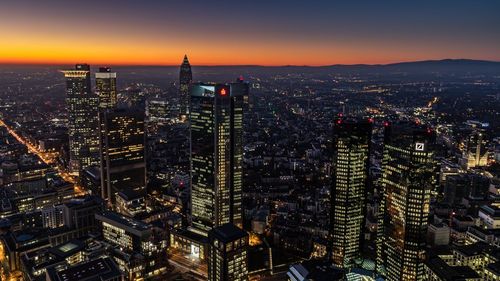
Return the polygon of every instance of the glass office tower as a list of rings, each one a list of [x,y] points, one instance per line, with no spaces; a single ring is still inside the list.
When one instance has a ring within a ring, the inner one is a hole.
[[[102,198],[107,200],[109,204],[114,204],[116,194],[121,191],[128,189],[134,190],[141,193],[145,191],[146,183],[145,139],[144,113],[142,112],[130,109],[116,109],[101,112],[101,178],[101,188]]]
[[[191,135],[191,223],[193,229],[204,235],[214,227],[230,222],[242,228],[242,152],[243,114],[245,98],[248,94],[248,84],[241,81],[236,83],[226,84],[196,84],[191,87],[190,131]]]
[[[424,263],[429,210],[430,193],[436,184],[436,164],[434,158],[435,133],[430,129],[405,123],[394,125],[387,124],[385,131],[381,186],[382,197],[380,209],[377,244],[377,270],[389,280],[424,280]]]
[[[116,72],[111,72],[111,69],[108,67],[101,67],[95,75],[96,81],[96,93],[99,98],[99,108],[106,109],[115,108],[117,103],[116,75]]]
[[[488,144],[487,139],[488,139],[484,132],[480,130],[473,130],[467,137],[465,141],[465,145],[462,158],[462,165],[465,169],[469,169],[477,167],[488,166],[488,161],[489,155],[487,147]]]
[[[368,175],[369,157],[372,128],[372,124],[368,121],[356,121],[337,119],[334,126],[333,139],[334,150],[333,161],[334,170],[332,178],[330,228],[331,257],[334,264],[343,268],[349,268],[353,265],[354,260],[361,257],[362,242],[363,229],[365,224],[366,204],[366,192]]]
[[[78,175],[80,171],[90,166],[99,164],[99,145],[98,122],[98,97],[91,92],[90,67],[86,64],[77,64],[74,70],[66,70],[62,71],[66,79],[66,99],[68,110],[68,123],[69,145],[70,157],[69,168],[72,173]]]

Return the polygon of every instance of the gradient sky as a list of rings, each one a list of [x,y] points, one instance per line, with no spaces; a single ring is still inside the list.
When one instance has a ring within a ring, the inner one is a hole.
[[[500,1],[440,0],[409,1],[399,0],[336,1],[330,0],[321,1],[273,0],[223,1],[215,0],[98,0],[75,1],[55,0],[0,0],[0,63],[37,63],[60,64],[83,62],[94,64],[178,65],[182,60],[182,56],[187,53],[193,65],[216,65],[249,64],[272,65],[319,65],[368,63],[372,64],[431,59],[454,58],[468,58],[500,61]]]

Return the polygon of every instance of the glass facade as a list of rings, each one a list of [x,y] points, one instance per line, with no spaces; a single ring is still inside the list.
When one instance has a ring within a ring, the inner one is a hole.
[[[100,115],[101,121],[101,186],[102,197],[110,203],[114,203],[117,193],[126,189],[130,189],[141,192],[145,191],[146,183],[145,138],[144,123],[144,114],[141,112],[125,109],[103,111]]]
[[[382,191],[382,197],[380,209],[377,244],[377,268],[380,273],[386,276],[386,280],[424,280],[424,263],[430,199],[430,193],[435,187],[437,178],[436,171],[437,166],[434,159],[434,148],[435,134],[431,130],[423,128],[413,128],[408,125],[390,125],[385,128],[385,140],[383,158],[383,171],[381,183]]]
[[[332,180],[330,225],[331,255],[333,263],[338,266],[344,268],[352,267],[354,259],[361,257],[362,241],[362,237],[365,220],[366,207],[366,187],[368,174],[369,156],[369,151],[372,127],[370,122],[355,122],[340,120],[336,121],[334,127],[334,135],[333,139],[334,151],[333,162],[334,170]]]
[[[111,68],[103,67],[95,74],[96,82],[96,93],[99,99],[99,108],[108,109],[116,107],[117,101],[116,76],[116,72],[111,72]]]
[[[66,79],[66,99],[68,110],[68,125],[70,160],[69,166],[72,173],[77,174],[82,170],[90,166],[99,164],[99,149],[98,126],[98,97],[91,92],[90,68],[89,65],[83,65],[76,65],[75,70],[67,70],[63,71]]]
[[[209,85],[201,84],[193,85],[191,95],[190,129],[191,135],[191,176],[192,180],[191,193],[191,204],[192,226],[206,235],[209,230],[216,226],[231,222],[240,227],[242,223],[241,204],[242,197],[241,193],[242,177],[242,122],[244,106],[244,96],[248,94],[248,84],[240,82],[226,85],[218,84]]]
[[[462,158],[464,168],[467,169],[484,166],[488,165],[488,156],[489,158],[487,147],[487,139],[488,139],[485,135],[485,133],[478,130],[479,131],[474,131],[466,138],[464,146],[463,159]]]

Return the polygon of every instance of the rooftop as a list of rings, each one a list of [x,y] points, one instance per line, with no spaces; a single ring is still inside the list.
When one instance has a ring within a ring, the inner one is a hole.
[[[105,257],[94,260],[76,265],[60,271],[57,271],[54,267],[47,269],[48,280],[55,281],[71,281],[75,280],[84,281],[98,281],[107,280],[118,277],[122,275],[115,263],[109,257]]]
[[[65,258],[74,254],[84,249],[86,245],[82,242],[78,240],[73,240],[66,243],[57,246],[50,249],[50,252],[59,257]]]
[[[229,242],[248,236],[247,232],[244,231],[233,224],[232,223],[228,223],[213,229],[210,231],[209,236],[213,236],[217,239],[223,242]]]
[[[305,278],[302,280],[328,281],[344,280],[345,273],[342,269],[332,266],[331,263],[320,260],[308,260],[298,264],[292,265],[287,275],[292,274],[299,278]]]
[[[464,255],[467,256],[474,256],[479,255],[485,253],[488,248],[490,248],[490,245],[484,242],[479,242],[474,244],[459,246],[455,247],[455,251],[459,252]]]
[[[87,196],[72,198],[69,202],[65,203],[64,204],[68,207],[79,206],[83,206],[86,204],[94,204],[101,205],[103,204],[103,200],[99,196],[85,195]]]
[[[130,218],[111,211],[106,211],[100,214],[96,214],[96,219],[101,220],[99,221],[104,221],[110,224],[117,225],[117,224],[128,228],[132,231],[139,232],[146,231],[150,229],[149,225],[144,223],[141,221]],[[135,234],[139,235],[141,234],[137,233]]]
[[[192,231],[189,229],[179,228],[181,229],[173,229],[172,232],[175,235],[182,237],[197,243],[202,244],[208,243],[207,237],[204,236],[196,232]]]
[[[485,205],[484,205],[480,207],[480,211],[491,216],[495,218],[500,218],[500,208],[497,207],[492,205],[491,206]]]
[[[500,275],[500,262],[496,262],[496,263],[489,264],[487,267],[488,270],[496,274],[496,275]]]
[[[141,194],[131,189],[127,189],[120,191],[118,194],[118,196],[122,197],[123,199],[128,201],[136,199],[143,197]]]
[[[442,280],[447,281],[466,280],[476,278],[480,278],[477,272],[471,268],[467,266],[450,266],[444,261],[440,258],[433,258],[426,262],[426,265]]]

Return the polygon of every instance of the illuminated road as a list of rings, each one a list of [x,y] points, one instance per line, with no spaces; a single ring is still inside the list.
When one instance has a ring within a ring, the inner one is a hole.
[[[9,278],[7,278],[7,275],[4,268],[8,266],[3,263],[7,263],[6,258],[3,242],[0,242],[0,280],[13,281],[21,281],[23,280],[21,271],[17,271],[11,272]]]
[[[171,256],[169,259],[170,264],[176,268],[180,271],[185,273],[186,272],[192,273],[195,278],[199,280],[206,280],[208,271],[207,264],[199,261],[200,260],[191,259],[178,251],[173,249],[169,250]]]
[[[434,97],[431,101],[430,100],[427,106],[429,108],[430,108],[439,101],[438,97]]]
[[[76,180],[74,177],[64,170],[64,168],[58,165],[56,160],[57,156],[57,153],[48,153],[40,151],[37,147],[34,146],[24,139],[12,129],[2,120],[0,120],[0,126],[4,126],[11,135],[20,143],[26,146],[29,152],[36,154],[42,161],[48,165],[52,166],[64,180],[73,184],[74,186],[75,195],[82,195],[86,193],[83,188],[78,185]]]
[[[7,130],[17,141],[21,143],[27,147],[29,151],[39,156],[40,159],[45,163],[49,165],[51,165],[54,161],[54,155],[53,157],[51,153],[45,153],[41,152],[35,147],[28,142],[26,141],[13,130],[2,121],[4,120],[0,120],[0,126],[4,126]]]
[[[7,278],[5,274],[4,267],[4,263],[6,258],[5,254],[4,245],[3,247],[3,242],[0,241],[0,280],[7,280]]]

